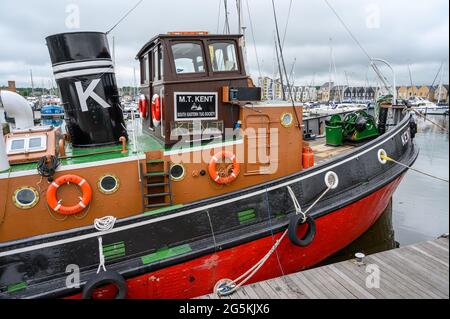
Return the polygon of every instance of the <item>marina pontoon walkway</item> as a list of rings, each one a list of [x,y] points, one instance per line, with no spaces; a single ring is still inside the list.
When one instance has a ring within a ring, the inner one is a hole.
[[[449,298],[449,238],[440,238],[433,241],[421,243],[368,256],[363,259],[363,264],[358,264],[355,260],[351,260],[308,270],[286,276],[241,287],[235,294],[222,299],[401,299],[438,299]],[[219,298],[216,294],[212,294],[200,298],[203,299],[215,299]],[[375,269],[379,269],[379,287],[376,287],[376,279],[377,273]]]

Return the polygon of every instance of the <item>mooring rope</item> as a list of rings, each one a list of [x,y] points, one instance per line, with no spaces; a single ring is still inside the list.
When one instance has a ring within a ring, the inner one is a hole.
[[[390,161],[394,163],[409,169],[419,173],[427,176],[444,182],[449,183],[449,180],[444,179],[430,174],[420,170],[413,168],[412,167],[397,161],[384,154],[380,154],[380,158],[383,160]]]
[[[221,287],[219,286],[215,292],[220,296],[224,296],[232,294],[235,292],[249,280],[254,276],[276,250],[288,233],[288,229],[286,229],[281,236],[275,243],[267,253],[253,266],[240,276]],[[291,188],[287,186],[289,193],[294,204],[295,209],[297,214],[302,214],[306,215],[334,186],[334,184],[330,183],[327,188],[314,202],[310,207],[303,212],[294,193]]]
[[[438,127],[443,130],[447,133],[449,133],[449,130],[448,129],[433,121],[419,112],[419,111],[412,109],[411,110],[421,117],[427,121],[428,121]]]

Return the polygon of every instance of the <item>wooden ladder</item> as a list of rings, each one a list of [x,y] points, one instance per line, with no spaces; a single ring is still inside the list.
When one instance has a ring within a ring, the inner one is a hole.
[[[146,163],[142,166],[141,164],[142,180],[142,202],[144,210],[149,210],[172,206],[173,204],[172,182],[170,176],[171,163],[163,159],[163,153],[159,151],[146,153]]]

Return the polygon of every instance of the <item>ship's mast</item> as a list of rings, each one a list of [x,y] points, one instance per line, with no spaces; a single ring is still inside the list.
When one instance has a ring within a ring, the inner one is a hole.
[[[236,3],[238,15],[238,33],[241,33],[243,30],[243,18],[242,5],[242,1],[240,0],[236,0]]]
[[[282,70],[281,66],[281,62],[279,50],[279,45],[277,42],[277,38],[275,33],[274,37],[276,57],[278,64],[279,73],[280,77],[281,88],[282,96],[283,101],[286,101],[286,97],[284,89],[284,82]]]
[[[238,34],[242,34],[243,36],[241,41],[241,45],[244,59],[244,64],[247,71],[248,69],[248,63],[246,45],[246,28],[244,24],[244,20],[243,9],[242,0],[236,0],[236,4],[238,15]]]

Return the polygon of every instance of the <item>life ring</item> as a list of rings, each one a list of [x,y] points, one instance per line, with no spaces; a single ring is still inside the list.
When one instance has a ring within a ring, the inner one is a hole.
[[[75,175],[65,175],[58,178],[52,182],[48,188],[46,197],[49,207],[53,210],[63,215],[72,215],[77,214],[83,211],[90,203],[92,199],[92,188],[86,180],[79,176]],[[82,193],[82,197],[77,205],[71,207],[67,207],[62,205],[62,200],[58,200],[57,196],[57,192],[60,187],[65,184],[69,184],[71,183],[77,185],[81,188]]]
[[[83,288],[82,295],[82,299],[92,299],[95,289],[96,289],[102,286],[110,284],[116,286],[117,290],[116,294],[115,299],[125,299],[127,295],[128,288],[125,279],[119,273],[111,271],[106,271],[95,275],[92,279],[87,282]]]
[[[290,241],[296,246],[305,247],[310,245],[314,239],[316,232],[316,224],[313,218],[308,215],[305,222],[308,228],[304,237],[298,239],[297,232],[298,225],[302,222],[303,216],[295,214],[290,218],[290,221],[288,229],[288,233]]]
[[[209,164],[209,172],[210,176],[217,184],[222,185],[227,185],[231,183],[236,180],[240,172],[240,165],[236,155],[231,152],[226,151],[222,151],[213,156]],[[220,159],[225,159],[229,159],[232,163],[232,169],[231,173],[227,176],[221,176],[216,168],[216,164],[218,163]]]
[[[161,122],[161,100],[158,94],[155,94],[152,99],[152,108],[151,106],[152,119],[154,127],[159,127]]]
[[[146,119],[148,116],[148,103],[146,98],[144,94],[140,95],[139,100],[138,108],[139,112],[141,118]]]

